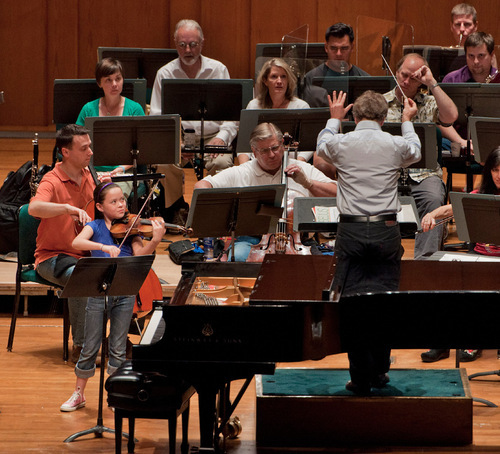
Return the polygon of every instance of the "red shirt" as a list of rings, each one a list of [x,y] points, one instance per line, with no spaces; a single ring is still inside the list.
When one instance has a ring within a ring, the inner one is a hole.
[[[40,183],[35,196],[30,200],[68,204],[84,210],[92,199],[95,183],[88,168],[82,171],[83,175],[80,186],[70,179],[60,167],[61,163],[57,163],[54,169],[46,174]],[[35,253],[35,266],[48,259],[63,253],[79,258],[88,255],[88,253],[75,249],[71,245],[79,231],[76,223],[72,217],[66,214],[49,218],[42,218],[37,233],[37,245]]]

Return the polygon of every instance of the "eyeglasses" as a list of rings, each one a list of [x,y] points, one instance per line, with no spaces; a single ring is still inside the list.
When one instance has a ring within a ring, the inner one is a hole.
[[[260,149],[256,148],[256,152],[257,151],[263,155],[270,155],[271,152],[275,154],[279,151],[282,144],[278,144],[276,145],[262,149]]]
[[[178,46],[183,49],[189,46],[192,49],[194,49],[198,47],[200,43],[195,41],[193,41],[188,43],[181,41],[182,42],[178,42],[177,45]]]

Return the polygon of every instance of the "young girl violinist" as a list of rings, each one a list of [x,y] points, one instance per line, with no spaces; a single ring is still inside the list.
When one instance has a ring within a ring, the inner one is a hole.
[[[152,219],[152,240],[144,243],[139,235],[129,236],[120,249],[115,243],[110,231],[113,220],[123,218],[127,210],[126,200],[120,187],[114,183],[107,182],[99,184],[94,191],[95,213],[95,220],[87,224],[73,242],[73,248],[91,251],[92,257],[111,257],[152,254],[165,233],[164,224]],[[88,379],[95,374],[95,363],[102,341],[102,328],[104,308],[104,297],[92,298],[88,298],[86,309],[85,332],[84,345],[75,368],[75,373],[77,377],[75,389],[71,397],[61,405],[60,410],[65,412],[74,411],[85,406],[86,402],[84,392]],[[110,319],[108,373],[112,374],[126,359],[126,341],[134,306],[135,295],[122,296],[109,298],[108,315]]]

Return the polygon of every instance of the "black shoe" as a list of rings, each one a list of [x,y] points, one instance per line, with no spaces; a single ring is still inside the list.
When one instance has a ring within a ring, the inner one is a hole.
[[[381,388],[385,387],[390,380],[389,374],[385,373],[383,374],[377,375],[371,382],[371,386],[375,388]]]
[[[421,354],[421,358],[423,362],[435,362],[444,359],[449,358],[450,354],[450,350],[448,349],[430,349],[430,350]]]
[[[469,350],[460,350],[459,355],[459,361],[462,362],[469,362],[474,361],[482,356],[482,350],[473,350],[467,349]]]
[[[369,385],[365,386],[361,386],[357,384],[350,380],[345,385],[346,390],[352,392],[357,395],[362,396],[367,396],[371,394],[371,390]]]

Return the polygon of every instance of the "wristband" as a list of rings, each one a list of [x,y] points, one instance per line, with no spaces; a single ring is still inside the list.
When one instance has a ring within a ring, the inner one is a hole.
[[[101,246],[100,250],[102,251],[104,246],[104,244],[101,244]]]
[[[430,90],[432,90],[440,85],[436,82],[435,84],[430,87]]]

